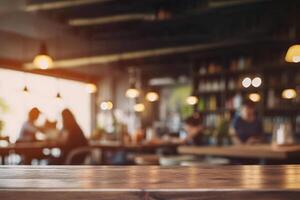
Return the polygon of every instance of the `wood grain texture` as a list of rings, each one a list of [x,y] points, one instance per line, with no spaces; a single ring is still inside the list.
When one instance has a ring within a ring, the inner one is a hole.
[[[182,154],[203,155],[224,156],[228,157],[241,158],[268,159],[272,159],[283,160],[291,158],[300,158],[300,145],[293,146],[289,147],[279,147],[275,148],[270,145],[238,145],[240,146],[217,147],[208,147],[186,146],[182,146],[178,147],[178,152]]]
[[[170,167],[148,166],[104,166],[100,167],[88,166],[49,166],[45,167],[25,166],[6,166],[0,167],[0,195],[1,199],[13,200],[16,199],[30,200],[41,199],[60,199],[71,200],[83,199],[87,200],[102,199],[163,199],[198,199],[202,200],[217,199],[243,199],[248,200],[259,199],[288,199],[290,200],[299,199],[300,195],[300,166],[295,165],[279,166],[254,166],[233,166],[211,167]]]

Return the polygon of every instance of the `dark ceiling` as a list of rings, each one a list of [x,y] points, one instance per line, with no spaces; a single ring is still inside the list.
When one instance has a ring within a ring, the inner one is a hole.
[[[229,47],[232,52],[244,45],[255,48],[259,45],[282,45],[290,41],[289,30],[297,25],[296,19],[299,18],[299,1],[288,0],[284,1],[268,0],[74,0],[70,1],[64,0],[59,1],[49,0],[17,0],[13,2],[9,0],[3,0],[0,4],[0,34],[2,66],[13,62],[22,63],[30,62],[37,52],[40,41],[45,41],[53,58],[57,61],[66,61],[64,66],[57,65],[54,69],[44,73],[62,74],[68,76],[90,78],[98,78],[112,69],[124,70],[128,67],[133,65],[149,71],[156,71],[164,68],[167,73],[180,71],[185,68],[187,64],[215,52],[224,53]],[[74,65],[72,61],[79,58],[83,61],[81,65]],[[16,63],[13,67],[19,66]],[[95,59],[91,61],[91,57]]]

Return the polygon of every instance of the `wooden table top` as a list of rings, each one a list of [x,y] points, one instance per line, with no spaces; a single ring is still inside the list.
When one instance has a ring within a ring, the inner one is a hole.
[[[118,141],[106,141],[108,142],[102,141],[91,141],[89,144],[90,147],[98,148],[117,149],[134,150],[145,149],[156,149],[162,147],[176,147],[183,143],[175,142],[169,142],[165,141],[155,142],[145,142],[136,144],[132,143],[127,144],[123,144]]]
[[[238,146],[219,147],[211,146],[207,147],[191,146],[182,146],[178,147],[178,152],[182,154],[203,155],[224,156],[228,157],[245,158],[269,159],[275,159],[282,160],[287,159],[291,157],[300,157],[300,145],[289,146],[283,147],[276,147],[269,145],[236,145]]]
[[[182,143],[170,142],[163,142],[149,143],[129,144],[121,144],[120,142],[116,141],[110,141],[106,142],[100,141],[90,141],[89,146],[93,148],[98,148],[117,149],[121,148],[126,149],[140,149],[144,148],[147,149],[163,147],[176,147],[180,145]],[[39,142],[29,142],[13,144],[9,144],[6,146],[0,146],[0,153],[1,151],[20,150],[31,150],[47,148],[63,148],[62,144],[58,143],[54,141],[41,141]]]
[[[88,166],[49,166],[45,167],[33,166],[6,166],[0,167],[0,197],[7,200],[18,199],[26,200],[45,199],[60,199],[71,200],[83,199],[87,200],[96,199],[221,199],[274,199],[281,199],[298,200],[300,196],[300,166],[295,165],[279,166],[233,166],[211,167],[170,167],[148,166],[104,166],[100,167]]]

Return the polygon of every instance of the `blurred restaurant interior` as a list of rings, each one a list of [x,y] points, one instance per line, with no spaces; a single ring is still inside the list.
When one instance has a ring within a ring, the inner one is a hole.
[[[0,0],[0,156],[2,165],[152,165],[175,166],[207,166],[241,164],[300,164],[300,48],[300,1],[254,0],[49,0]]]

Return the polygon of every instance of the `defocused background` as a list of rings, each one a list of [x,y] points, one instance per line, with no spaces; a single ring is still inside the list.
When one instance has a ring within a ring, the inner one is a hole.
[[[295,0],[279,1],[273,0],[85,0],[0,0],[0,135],[3,148],[2,163],[22,163],[27,156],[26,148],[13,146],[27,129],[34,133],[34,143],[51,141],[51,146],[38,146],[39,154],[51,154],[46,149],[58,148],[63,158],[67,157],[62,136],[64,131],[80,133],[68,136],[66,141],[73,141],[71,151],[87,143],[73,143],[84,134],[89,144],[95,141],[103,154],[103,140],[108,148],[122,147],[126,144],[164,144],[212,146],[225,146],[263,143],[272,146],[287,146],[292,148],[284,151],[298,150],[297,144],[300,133],[300,97],[299,93],[300,79],[300,40],[299,13],[300,2]],[[116,152],[109,149],[105,154],[103,162],[121,164],[129,163],[127,154],[129,150]],[[67,129],[62,112],[66,108],[70,110],[80,128]],[[178,149],[162,146],[157,146],[151,150],[152,155],[178,155]],[[36,120],[30,121],[28,114],[33,107],[38,108],[39,114]],[[20,159],[5,157],[12,152],[22,157]],[[150,156],[142,159],[153,161],[157,158]],[[228,162],[235,163],[246,163],[241,159]],[[147,146],[136,147],[143,153]],[[54,136],[48,133],[50,129],[58,133]],[[30,158],[30,163],[33,158],[45,159],[41,155]],[[110,147],[106,142],[118,142]],[[298,158],[286,162],[299,162]],[[46,163],[51,164],[52,159],[48,159]],[[26,121],[33,127],[28,128]]]

